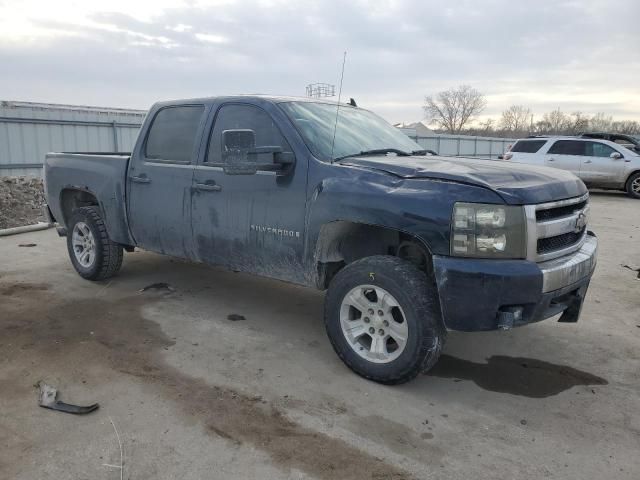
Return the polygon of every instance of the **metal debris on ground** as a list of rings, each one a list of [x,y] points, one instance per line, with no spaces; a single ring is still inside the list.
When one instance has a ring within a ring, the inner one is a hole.
[[[114,465],[103,463],[103,466],[120,469],[120,479],[123,480],[124,478],[124,451],[121,439],[117,429],[113,420],[109,415],[109,420],[115,432],[119,447],[120,457],[120,465]]]
[[[97,403],[87,406],[79,406],[65,403],[57,400],[58,392],[56,388],[47,384],[41,380],[37,385],[40,389],[39,402],[39,406],[50,409],[73,414],[87,414],[99,409],[99,404]]]
[[[625,268],[631,270],[638,273],[637,278],[640,279],[640,266],[632,265],[624,264],[626,265],[622,265],[624,269]]]
[[[235,321],[246,320],[246,317],[242,316],[244,315],[234,314],[229,314],[227,317],[228,320]]]
[[[170,292],[175,292],[175,288],[168,284],[169,283],[162,282],[158,282],[160,283],[154,283],[147,286],[146,286],[138,291],[143,292],[153,290],[159,291],[164,290]]]
[[[17,246],[22,247],[34,247],[38,245],[34,243],[23,243],[25,244],[20,244]]]

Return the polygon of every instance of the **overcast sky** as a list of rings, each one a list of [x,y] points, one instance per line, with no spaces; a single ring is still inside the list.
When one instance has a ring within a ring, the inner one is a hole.
[[[347,50],[343,97],[355,97],[359,104],[377,112],[391,122],[421,120],[424,95],[465,83],[476,87],[488,97],[486,116],[497,116],[511,104],[526,104],[538,115],[558,107],[565,111],[604,112],[621,119],[640,119],[640,0],[517,1],[513,0],[437,1],[425,0],[367,2],[363,1],[153,0],[82,0],[0,0],[0,99],[140,108],[146,109],[156,100],[238,93],[305,95],[305,85],[314,82],[338,83],[343,50]]]

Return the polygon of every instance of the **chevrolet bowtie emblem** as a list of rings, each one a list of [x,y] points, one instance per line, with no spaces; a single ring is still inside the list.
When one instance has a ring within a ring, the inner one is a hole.
[[[585,214],[581,212],[576,219],[575,227],[574,228],[574,232],[577,233],[581,232],[585,227],[587,223],[587,218]]]

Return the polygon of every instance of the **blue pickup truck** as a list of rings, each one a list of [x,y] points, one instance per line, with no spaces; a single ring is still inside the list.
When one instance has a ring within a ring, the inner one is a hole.
[[[589,196],[584,184],[573,174],[556,169],[483,160],[435,157],[373,113],[361,108],[312,99],[259,96],[227,96],[156,103],[150,110],[132,153],[48,153],[44,169],[48,210],[66,240],[71,263],[83,278],[100,281],[117,273],[125,252],[138,248],[326,290],[324,319],[328,336],[337,354],[353,371],[369,379],[386,384],[402,383],[431,368],[439,357],[448,330],[472,331],[506,329],[560,315],[559,321],[577,322],[596,261],[597,239],[588,229]]]

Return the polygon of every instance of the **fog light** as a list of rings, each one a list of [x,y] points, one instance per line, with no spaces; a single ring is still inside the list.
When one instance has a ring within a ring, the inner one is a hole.
[[[522,320],[524,307],[518,306],[512,306],[510,307],[503,307],[498,311],[497,318],[497,327],[502,330],[507,330],[511,329],[515,325],[516,325]]]

